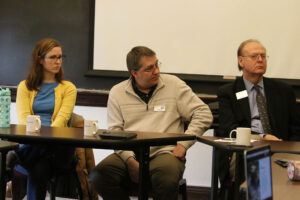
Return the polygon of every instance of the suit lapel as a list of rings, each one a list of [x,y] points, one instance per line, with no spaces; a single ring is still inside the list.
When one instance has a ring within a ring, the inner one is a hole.
[[[235,97],[237,102],[237,106],[240,111],[240,112],[243,116],[244,120],[245,118],[247,122],[250,127],[251,127],[251,115],[250,110],[249,101],[248,97],[244,98],[238,100],[235,95]],[[235,94],[238,92],[246,90],[244,82],[242,77],[238,77],[236,81]]]

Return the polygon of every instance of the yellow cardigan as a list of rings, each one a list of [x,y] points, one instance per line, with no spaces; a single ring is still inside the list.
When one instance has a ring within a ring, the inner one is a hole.
[[[54,111],[52,116],[52,120],[51,127],[63,127],[67,126],[67,123],[70,118],[74,108],[77,94],[76,88],[71,82],[63,80],[54,90],[55,92],[55,104]],[[34,115],[32,107],[36,95],[38,91],[35,90],[29,91],[26,84],[24,79],[19,85],[17,90],[16,105],[17,110],[18,120],[20,124],[26,124],[26,117],[29,115]]]

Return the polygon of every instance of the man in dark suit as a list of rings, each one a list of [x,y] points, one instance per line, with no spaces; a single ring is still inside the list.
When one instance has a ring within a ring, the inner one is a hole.
[[[220,125],[216,136],[229,137],[230,131],[239,127],[251,127],[252,132],[257,134],[255,139],[278,140],[299,140],[299,132],[296,114],[296,99],[292,88],[285,84],[275,80],[263,77],[266,71],[267,65],[267,56],[265,47],[259,41],[250,39],[245,41],[239,46],[237,54],[238,58],[238,64],[239,70],[243,72],[243,77],[239,77],[233,82],[223,86],[218,90],[219,110],[220,117],[219,120]],[[223,160],[224,164],[219,172],[221,183],[228,177],[228,171],[229,165],[228,156],[223,155],[219,158]],[[263,114],[261,106],[257,102],[259,92],[264,105],[265,115]]]

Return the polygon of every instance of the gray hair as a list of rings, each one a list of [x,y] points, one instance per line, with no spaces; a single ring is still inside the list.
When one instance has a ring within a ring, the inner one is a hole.
[[[259,44],[263,46],[264,48],[265,50],[265,48],[260,41],[259,41],[255,39],[250,39],[243,41],[239,46],[237,52],[237,56],[239,56],[237,57],[242,56],[244,46],[249,43],[254,42]],[[238,68],[240,72],[242,69],[242,68],[239,64],[238,62]]]

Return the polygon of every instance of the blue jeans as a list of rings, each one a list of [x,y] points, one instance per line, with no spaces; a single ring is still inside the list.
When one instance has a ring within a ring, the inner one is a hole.
[[[74,161],[74,152],[75,148],[66,146],[52,145],[38,145],[24,144],[19,146],[21,147],[15,151],[21,162],[21,166],[24,167],[23,169],[16,167],[19,172],[23,173],[25,168],[25,173],[27,170],[27,200],[36,200],[45,199],[48,182],[53,175],[58,171],[70,169],[73,165],[72,164]]]

